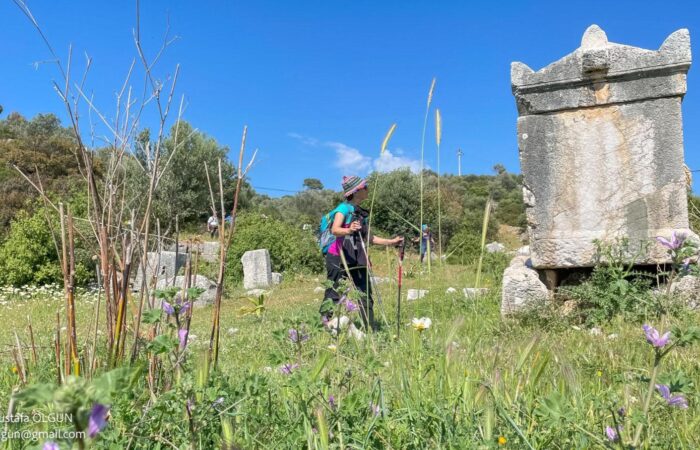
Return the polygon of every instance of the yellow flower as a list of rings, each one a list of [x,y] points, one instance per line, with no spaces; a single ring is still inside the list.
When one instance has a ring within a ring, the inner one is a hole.
[[[598,370],[596,373],[596,374],[598,377],[602,377],[603,374],[601,370]]]
[[[413,328],[420,332],[425,331],[423,330],[429,329],[432,323],[431,319],[426,317],[419,318],[421,319],[416,318],[412,319],[412,324]]]
[[[18,372],[18,370],[17,366],[13,366],[11,369],[11,371],[15,374],[19,373]]]
[[[506,444],[507,443],[507,439],[503,436],[499,436],[498,440],[498,444],[502,446]]]

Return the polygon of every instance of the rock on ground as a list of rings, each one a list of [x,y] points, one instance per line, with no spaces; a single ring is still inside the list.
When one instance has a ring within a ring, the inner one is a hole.
[[[409,289],[407,292],[407,300],[412,301],[412,300],[416,300],[422,298],[426,295],[427,295],[429,291],[421,289],[422,290],[414,289]]]
[[[191,287],[196,287],[204,290],[193,304],[194,307],[203,307],[213,304],[215,300],[217,284],[213,281],[201,275],[198,275],[191,280]],[[186,280],[186,276],[176,276],[173,284],[173,278],[159,280],[156,285],[156,289],[164,289],[173,286],[181,288],[185,285]]]
[[[479,297],[487,294],[488,292],[488,288],[463,288],[463,292],[465,296],[467,299],[471,299]]]
[[[515,314],[526,310],[548,299],[549,293],[545,285],[540,281],[538,272],[528,266],[528,258],[521,256],[512,259],[509,267],[505,269],[503,276],[502,289],[501,314],[504,316]]]
[[[497,253],[504,252],[506,247],[502,244],[498,242],[492,242],[487,244],[486,245],[485,247],[488,253]]]

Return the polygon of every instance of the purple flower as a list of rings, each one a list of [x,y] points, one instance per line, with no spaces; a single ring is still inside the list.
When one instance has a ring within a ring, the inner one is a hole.
[[[52,441],[48,441],[46,442],[45,442],[42,448],[42,450],[60,450],[58,444]]]
[[[608,426],[607,426],[605,432],[606,430],[606,435],[609,441],[612,442],[618,442],[620,438],[619,433],[622,429],[621,425],[617,427],[617,430],[612,427]]]
[[[329,395],[328,400],[329,405],[332,410],[338,409],[337,408],[337,404],[335,399],[333,395]]]
[[[180,313],[184,313],[188,311],[191,306],[191,302],[185,302],[185,303],[181,305],[179,312]]]
[[[350,299],[346,298],[344,302],[345,307],[348,313],[351,313],[356,311],[359,309],[358,305],[351,301]]]
[[[666,401],[669,406],[676,407],[683,409],[688,409],[688,404],[687,400],[682,394],[674,395],[672,397],[669,386],[660,384],[656,384],[656,387],[660,394]]]
[[[668,343],[670,336],[670,332],[666,332],[661,337],[659,331],[649,325],[646,324],[642,326],[645,333],[647,341],[655,348],[660,348],[664,347]]]
[[[280,365],[279,371],[280,373],[286,375],[290,375],[295,369],[299,368],[299,364],[296,363],[292,364],[288,363],[281,366]]]
[[[619,417],[621,418],[625,418],[626,416],[626,411],[624,407],[620,407],[617,412]]]
[[[309,339],[309,338],[308,334],[303,334],[303,332],[301,333],[296,329],[289,329],[288,334],[289,339],[293,343],[298,344],[305,341]]]
[[[91,412],[89,416],[88,425],[88,436],[93,439],[107,424],[107,416],[109,412],[109,406],[104,405],[99,403],[95,403],[92,408]]]
[[[680,248],[683,244],[687,236],[682,233],[677,235],[675,229],[672,233],[672,237],[671,242],[661,236],[657,236],[656,239],[662,245],[670,250],[676,250]]]
[[[187,344],[188,330],[186,329],[180,329],[178,332],[180,350],[184,350]]]
[[[162,302],[162,307],[164,311],[165,311],[167,315],[172,315],[176,312],[175,311],[173,307],[171,304],[165,301]]]

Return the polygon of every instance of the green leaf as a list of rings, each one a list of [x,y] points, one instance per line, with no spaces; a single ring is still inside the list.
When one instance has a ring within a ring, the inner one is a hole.
[[[160,319],[161,315],[161,309],[152,309],[145,311],[142,316],[142,322],[146,324],[153,324],[157,323]]]
[[[167,353],[174,349],[178,343],[175,339],[167,335],[159,335],[148,344],[147,349],[151,352],[155,354],[162,354]]]

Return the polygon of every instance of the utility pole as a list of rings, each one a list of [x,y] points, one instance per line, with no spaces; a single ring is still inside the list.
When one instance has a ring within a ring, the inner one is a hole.
[[[461,158],[463,154],[463,153],[460,147],[457,152],[458,162],[458,175],[461,176]]]

